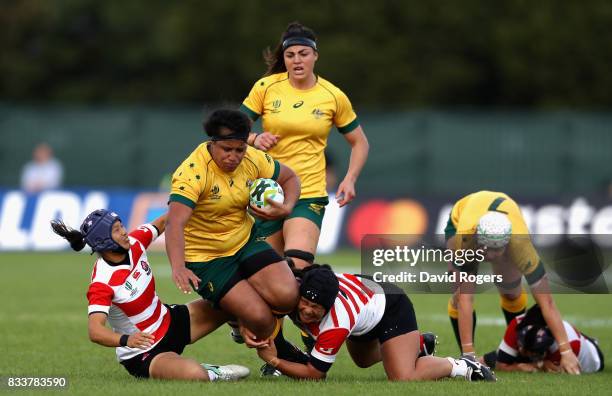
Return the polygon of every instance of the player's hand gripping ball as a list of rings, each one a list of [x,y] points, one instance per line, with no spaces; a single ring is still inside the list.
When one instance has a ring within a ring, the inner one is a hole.
[[[251,204],[259,208],[264,208],[270,206],[265,200],[271,200],[282,204],[284,201],[284,193],[282,187],[275,181],[271,179],[260,178],[254,181],[251,186],[249,192]]]

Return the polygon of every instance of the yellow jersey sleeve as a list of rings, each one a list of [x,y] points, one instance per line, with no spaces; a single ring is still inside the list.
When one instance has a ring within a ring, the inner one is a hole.
[[[262,151],[252,148],[253,154],[251,157],[258,171],[257,178],[267,178],[275,180],[277,179],[280,172],[280,163],[272,158],[270,155]]]
[[[244,112],[253,120],[258,119],[264,111],[264,105],[266,86],[266,79],[259,79],[254,85],[248,95],[245,99],[239,109]]]
[[[345,134],[351,132],[360,125],[357,116],[352,107],[352,105],[349,99],[341,90],[337,89],[336,94],[337,103],[337,107],[336,112],[333,118],[333,122],[336,127],[340,133]]]
[[[172,176],[172,183],[169,201],[179,202],[188,206],[194,209],[202,194],[205,190],[205,172],[204,175],[201,169],[198,171],[195,165],[195,159],[190,156],[181,164]]]

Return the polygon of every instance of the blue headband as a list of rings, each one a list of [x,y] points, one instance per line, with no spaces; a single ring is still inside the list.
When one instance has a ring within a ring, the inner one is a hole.
[[[304,37],[292,37],[283,41],[282,46],[282,50],[284,51],[291,46],[297,45],[301,45],[310,47],[316,51],[317,51],[317,46],[315,41],[311,39]]]

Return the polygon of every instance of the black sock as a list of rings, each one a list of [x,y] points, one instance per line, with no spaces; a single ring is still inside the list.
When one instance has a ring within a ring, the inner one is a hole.
[[[506,322],[507,325],[516,317],[524,313],[525,313],[525,309],[520,310],[522,311],[516,312],[512,312],[505,310],[502,306],[502,311],[504,315]]]
[[[278,358],[292,362],[306,364],[309,360],[308,355],[303,352],[298,348],[294,345],[286,340],[283,335],[282,328],[281,328],[278,333],[274,340],[275,346],[277,350],[277,354]]]
[[[449,316],[451,323],[457,343],[460,350],[461,353],[462,351],[461,341],[460,339],[458,325],[458,319],[450,317]],[[472,339],[475,340],[475,333],[476,323],[477,319],[475,311],[473,311],[473,320],[472,335]]]

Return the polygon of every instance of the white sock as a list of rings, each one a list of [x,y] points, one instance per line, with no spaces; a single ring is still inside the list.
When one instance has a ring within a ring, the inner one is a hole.
[[[212,382],[218,379],[218,375],[213,371],[209,369],[207,369],[208,376],[211,382]]]
[[[467,364],[463,361],[459,359],[455,359],[447,356],[447,360],[451,363],[452,367],[452,370],[450,376],[454,378],[458,376],[465,377],[467,374],[468,369]]]

